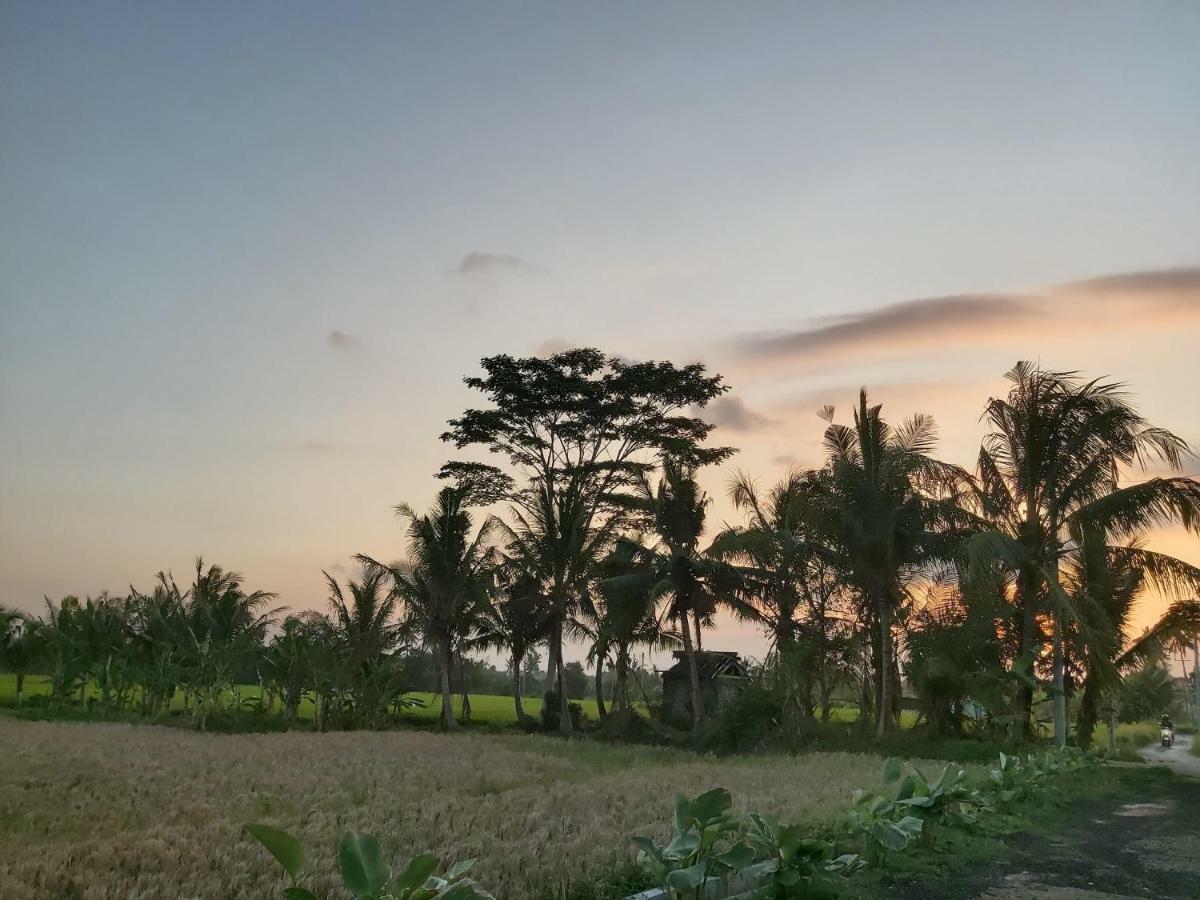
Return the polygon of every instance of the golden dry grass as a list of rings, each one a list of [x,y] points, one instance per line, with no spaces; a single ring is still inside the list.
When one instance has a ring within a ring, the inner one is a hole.
[[[879,758],[851,753],[721,760],[650,748],[624,748],[530,736],[447,736],[419,732],[244,735],[205,735],[153,726],[27,722],[0,717],[0,894],[7,900],[57,898],[259,898],[276,896],[279,882],[275,863],[239,832],[244,822],[269,822],[301,836],[309,853],[310,888],[337,898],[333,859],[337,835],[346,829],[377,832],[388,852],[404,856],[428,849],[447,858],[478,857],[477,877],[502,899],[534,897],[591,877],[629,858],[629,834],[665,832],[675,791],[693,794],[717,785],[729,788],[740,807],[782,817],[821,820],[846,804],[852,789],[878,782]]]

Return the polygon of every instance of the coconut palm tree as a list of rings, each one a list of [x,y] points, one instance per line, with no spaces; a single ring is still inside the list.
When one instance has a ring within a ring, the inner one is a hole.
[[[359,580],[347,580],[346,592],[331,575],[323,571],[328,585],[333,637],[343,654],[355,715],[358,721],[377,726],[391,699],[386,688],[392,680],[389,670],[395,666],[391,655],[400,639],[400,626],[396,619],[398,596],[392,591],[384,591],[384,583],[389,574],[379,567],[367,565]]]
[[[595,632],[592,653],[599,661],[612,653],[614,659],[613,670],[612,717],[615,735],[626,734],[633,709],[629,688],[632,650],[638,646],[678,646],[679,636],[665,629],[657,614],[658,605],[651,580],[641,576],[642,552],[640,545],[630,542],[622,542],[615,547],[597,567],[597,592],[600,601],[595,606]]]
[[[613,580],[619,587],[634,590],[645,589],[654,600],[667,598],[666,617],[676,623],[688,666],[692,701],[693,727],[699,727],[705,715],[699,677],[697,651],[701,648],[701,629],[711,621],[718,605],[724,605],[741,617],[754,619],[758,616],[753,606],[737,598],[737,574],[730,565],[702,553],[700,547],[711,502],[696,480],[694,466],[666,456],[662,461],[657,484],[644,474],[637,479],[634,494],[626,498],[627,507],[637,516],[650,542],[622,541],[640,568],[640,573]]]
[[[317,669],[321,651],[332,643],[333,626],[325,616],[315,612],[309,612],[296,615],[289,615],[282,622],[279,631],[263,652],[261,662],[261,679],[281,701],[284,717],[290,729],[298,718],[300,704],[306,692],[317,689],[320,682]]]
[[[188,624],[186,597],[168,576],[161,572],[153,591],[146,595],[132,589],[130,594],[132,639],[130,648],[141,689],[141,704],[143,715],[152,715],[168,707],[183,677],[190,635]]]
[[[443,726],[450,729],[457,728],[451,698],[451,671],[457,642],[477,609],[486,605],[495,552],[490,543],[498,520],[488,517],[472,539],[473,521],[469,509],[471,489],[460,485],[442,488],[428,513],[420,515],[405,503],[396,507],[398,516],[407,521],[408,561],[401,565],[384,565],[365,555],[358,555],[358,559],[369,566],[385,571],[392,576],[396,594],[403,604],[403,615],[408,625],[424,636],[426,644],[434,649],[438,656]]]
[[[793,470],[763,496],[752,478],[739,472],[730,481],[729,494],[732,504],[746,516],[745,525],[728,528],[715,537],[707,554],[735,564],[741,581],[740,591],[745,601],[753,605],[772,639],[770,651],[799,682],[793,698],[806,716],[812,716],[815,705],[814,691],[819,692],[823,718],[828,719],[835,659],[844,656],[845,617],[839,612],[843,593],[836,569],[837,554],[819,531],[820,496],[826,491],[827,472]]]
[[[745,526],[726,529],[715,537],[708,552],[715,557],[737,563],[746,589],[747,599],[755,605],[764,624],[770,629],[773,647],[785,654],[795,647],[798,623],[806,614],[806,599],[810,599],[814,570],[828,554],[815,533],[812,511],[818,486],[819,473],[792,471],[762,498],[754,480],[739,471],[730,482],[729,496],[735,508],[746,515]]]
[[[547,636],[549,644],[546,684],[547,693],[553,692],[560,705],[558,720],[560,733],[569,734],[572,730],[568,694],[564,683],[563,635],[580,632],[581,614],[587,603],[595,566],[612,545],[625,521],[624,510],[606,503],[603,517],[592,515],[597,506],[587,497],[554,490],[545,481],[536,481],[518,495],[521,502],[510,505],[508,512],[513,524],[498,522],[496,527],[509,557],[519,561],[526,579],[538,584],[549,605]]]
[[[876,662],[877,734],[883,735],[892,725],[894,651],[892,635],[895,613],[906,601],[910,582],[933,563],[953,557],[955,532],[950,526],[960,516],[956,496],[970,481],[963,470],[931,458],[937,430],[931,417],[918,415],[896,429],[882,419],[880,405],[869,406],[866,391],[861,390],[853,426],[835,424],[833,407],[826,407],[820,415],[829,423],[823,438],[828,457],[820,514],[822,530],[841,556],[839,568],[862,597],[876,631]]]
[[[266,591],[246,592],[243,588],[243,575],[214,564],[205,569],[202,558],[196,560],[195,579],[188,593],[187,627],[190,640],[186,666],[185,687],[195,700],[193,717],[197,727],[204,731],[209,716],[221,702],[221,698],[232,691],[237,675],[252,663],[278,613],[283,610],[263,609],[277,595]]]
[[[1066,741],[1064,622],[1068,615],[1080,619],[1060,579],[1060,564],[1076,547],[1072,537],[1088,527],[1103,531],[1109,544],[1139,537],[1148,527],[1178,523],[1194,532],[1200,531],[1200,482],[1186,477],[1156,477],[1121,488],[1121,474],[1155,461],[1178,473],[1189,448],[1180,437],[1148,423],[1133,407],[1121,384],[1099,380],[1083,381],[1076,372],[1047,371],[1029,362],[1020,362],[1006,376],[1012,384],[1007,397],[990,399],[983,415],[991,427],[981,446],[978,465],[981,511],[990,527],[971,541],[972,565],[978,570],[982,561],[1001,560],[1015,575],[1015,604],[1020,618],[1022,657],[1029,658],[1046,641],[1038,621],[1046,613],[1051,621],[1053,704],[1056,742],[1062,747]],[[1023,691],[1020,714],[1028,734],[1033,694],[1032,684]]]
[[[550,599],[544,594],[542,582],[517,558],[509,557],[498,567],[496,588],[491,603],[481,608],[476,641],[477,646],[509,651],[515,709],[519,725],[527,725],[534,720],[526,713],[523,703],[523,674],[524,662],[530,650],[547,638],[551,611]]]
[[[1151,628],[1134,640],[1129,639],[1128,630],[1137,607],[1151,585],[1177,595],[1200,589],[1200,569],[1171,557],[1147,550],[1137,541],[1117,546],[1109,545],[1102,531],[1089,527],[1074,535],[1075,550],[1066,558],[1062,575],[1063,586],[1080,616],[1079,626],[1068,633],[1067,650],[1085,670],[1077,717],[1077,738],[1081,745],[1089,745],[1099,716],[1101,695],[1119,687],[1120,675],[1136,666],[1165,656],[1170,646],[1200,636],[1200,600],[1177,598]]]

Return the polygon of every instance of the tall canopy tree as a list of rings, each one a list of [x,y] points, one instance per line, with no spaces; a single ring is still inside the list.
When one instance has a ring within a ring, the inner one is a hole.
[[[502,457],[524,483],[515,489],[508,473],[482,463],[448,463],[440,473],[443,477],[489,481],[496,499],[506,499],[532,519],[543,519],[543,530],[554,551],[546,554],[546,592],[551,601],[550,666],[561,702],[560,729],[570,733],[569,703],[563,683],[562,638],[583,573],[598,557],[581,559],[589,535],[616,510],[612,498],[653,466],[656,455],[664,453],[693,465],[722,460],[733,450],[700,446],[714,426],[687,412],[699,409],[726,390],[719,376],[710,376],[701,364],[678,367],[668,362],[630,362],[586,347],[542,357],[495,356],[482,359],[483,376],[466,377],[465,384],[483,394],[491,407],[466,410],[441,437],[461,449],[479,445]]]
[[[1185,441],[1165,429],[1152,426],[1135,410],[1120,384],[1098,380],[1084,381],[1074,372],[1046,371],[1029,362],[1019,362],[1006,376],[1012,385],[1007,397],[990,399],[983,415],[992,429],[984,438],[978,461],[979,497],[990,528],[972,540],[972,567],[979,571],[981,561],[1002,560],[1016,575],[1015,601],[1021,622],[1021,655],[1028,659],[1044,642],[1040,621],[1044,614],[1051,619],[1053,702],[1056,742],[1066,744],[1064,619],[1072,605],[1059,577],[1060,562],[1076,548],[1073,537],[1086,528],[1102,531],[1110,543],[1137,537],[1149,527],[1177,523],[1194,532],[1200,532],[1200,482],[1187,477],[1156,477],[1121,488],[1121,473],[1156,460],[1177,473],[1189,449]],[[1033,694],[1032,685],[1023,692],[1020,714],[1028,733]]]

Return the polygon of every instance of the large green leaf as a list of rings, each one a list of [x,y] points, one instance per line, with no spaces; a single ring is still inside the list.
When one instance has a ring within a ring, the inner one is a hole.
[[[738,842],[724,852],[713,857],[714,861],[734,872],[740,871],[754,862],[755,856],[753,849],[748,845],[742,842]]]
[[[438,858],[430,854],[422,854],[412,858],[400,872],[393,883],[396,889],[411,891],[422,886],[436,870],[439,862]]]
[[[884,762],[883,773],[883,783],[890,784],[899,780],[903,772],[903,762],[899,759],[895,757],[890,757]]]
[[[251,824],[245,826],[245,831],[267,849],[281,865],[294,881],[298,879],[303,868],[304,860],[304,852],[301,843],[294,837],[285,831],[264,824]]]
[[[474,865],[476,860],[472,858],[458,861],[454,863],[446,873],[447,880],[454,881],[464,876]]]
[[[354,835],[347,833],[342,838],[339,849],[339,861],[343,882],[346,888],[358,898],[375,898],[387,884],[391,874],[377,839],[373,835],[361,834]]]
[[[495,900],[492,894],[488,893],[480,888],[473,882],[469,880],[453,885],[441,894],[438,900]]]
[[[715,788],[695,798],[690,804],[690,812],[692,817],[701,824],[708,824],[721,817],[731,809],[733,801],[729,791],[723,788]]]
[[[706,872],[706,863],[701,862],[684,869],[674,870],[667,875],[666,885],[670,890],[680,893],[693,891],[704,883]]]

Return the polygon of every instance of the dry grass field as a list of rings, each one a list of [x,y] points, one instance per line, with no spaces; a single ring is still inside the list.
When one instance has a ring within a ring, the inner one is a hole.
[[[202,734],[154,726],[26,722],[0,716],[0,883],[5,900],[80,898],[262,898],[277,895],[276,864],[239,832],[244,822],[271,822],[302,837],[309,851],[312,888],[336,898],[332,849],[340,831],[375,831],[389,852],[402,856],[428,850],[452,858],[478,857],[477,877],[504,900],[561,895],[563,884],[585,881],[630,857],[628,835],[667,829],[674,792],[696,793],[719,784],[730,789],[741,807],[784,817],[820,820],[846,804],[853,788],[878,782],[878,758],[840,753],[719,760],[651,748],[622,748],[532,736],[475,736],[409,732],[247,735]]]

